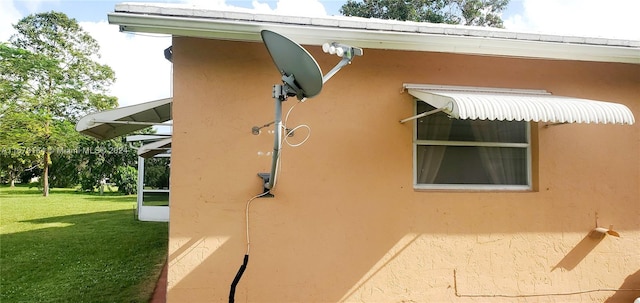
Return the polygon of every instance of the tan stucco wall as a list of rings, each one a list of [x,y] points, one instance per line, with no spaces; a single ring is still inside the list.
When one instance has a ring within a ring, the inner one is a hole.
[[[534,124],[534,192],[485,192],[415,191],[412,186],[412,123],[399,124],[397,120],[413,115],[412,96],[401,92],[403,83],[413,83],[545,89],[557,95],[590,98],[626,104],[640,118],[640,65],[513,59],[431,53],[365,50],[365,56],[357,58],[327,83],[319,96],[297,106],[289,118],[289,127],[307,123],[312,130],[310,139],[299,148],[285,147],[275,198],[253,200],[251,208],[251,249],[249,265],[237,289],[236,302],[602,302],[609,298],[630,300],[640,296],[640,292],[594,291],[603,289],[640,288],[640,125],[565,125],[549,127]],[[273,136],[266,127],[258,137],[251,134],[251,128],[274,120],[271,87],[281,80],[263,44],[174,38],[174,128],[172,158],[168,302],[219,302],[228,300],[229,288],[245,253],[245,207],[247,200],[263,190],[257,173],[270,170]],[[613,224],[621,238],[607,237],[598,242],[586,236],[595,224],[596,211],[602,226]],[[325,73],[339,60],[314,46],[306,48],[314,55]],[[523,298],[471,297],[467,295],[545,295],[549,296]],[[291,97],[284,105],[285,113],[297,100]],[[303,129],[292,140],[305,138]],[[573,295],[552,295],[570,292],[586,292]]]

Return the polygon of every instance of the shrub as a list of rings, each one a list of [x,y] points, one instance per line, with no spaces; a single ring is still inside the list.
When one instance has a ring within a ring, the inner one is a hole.
[[[94,191],[95,189],[99,184],[98,180],[95,176],[85,172],[80,175],[79,180],[80,185],[82,190],[85,191]]]
[[[132,194],[136,192],[137,180],[137,170],[130,166],[122,166],[117,168],[115,175],[113,176],[113,180],[116,185],[121,193],[128,194]]]

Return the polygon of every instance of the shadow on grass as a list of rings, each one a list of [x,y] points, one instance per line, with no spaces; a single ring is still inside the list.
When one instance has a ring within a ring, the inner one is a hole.
[[[0,186],[0,196],[19,195],[32,195],[36,194],[41,195],[42,193],[39,189],[35,188],[29,188],[25,186],[17,186],[13,188],[11,188],[7,186]]]
[[[58,195],[71,195],[81,197],[81,199],[89,201],[127,202],[136,202],[136,195],[125,195],[116,191],[106,191],[101,194],[96,191],[92,192],[88,191],[83,191],[79,189],[69,188],[50,188],[50,196],[54,197]],[[34,197],[34,198],[42,196],[42,192],[37,188],[30,188],[25,185],[21,185],[13,188],[6,186],[0,186],[0,196],[4,199],[22,199],[26,196]]]
[[[141,222],[133,219],[131,210],[118,210],[21,221],[21,223],[33,224],[31,230],[2,235],[2,249],[0,253],[0,280],[2,287],[0,302],[147,302],[153,290],[148,279],[156,280],[166,258],[167,250],[168,228],[167,223]]]
[[[132,202],[136,202],[136,196],[134,195],[122,195],[104,196],[88,194],[84,194],[84,200],[93,201],[102,201],[117,202],[115,203],[121,202],[125,202],[129,203]]]

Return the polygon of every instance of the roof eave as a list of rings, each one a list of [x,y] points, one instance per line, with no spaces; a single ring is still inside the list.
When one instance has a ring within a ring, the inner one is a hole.
[[[539,41],[468,36],[385,30],[359,29],[315,25],[213,18],[172,16],[121,12],[108,13],[109,23],[119,25],[121,31],[131,32],[154,33],[203,38],[255,42],[261,42],[260,31],[265,29],[277,32],[301,44],[310,45],[321,45],[326,42],[337,41],[363,48],[434,52],[543,59],[625,63],[640,64],[640,49],[632,47]]]

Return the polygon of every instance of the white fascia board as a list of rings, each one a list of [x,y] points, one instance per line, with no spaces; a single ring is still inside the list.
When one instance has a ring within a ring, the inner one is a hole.
[[[171,137],[171,135],[162,135],[154,134],[152,135],[131,135],[126,137],[126,142],[151,141],[155,141],[165,139]]]
[[[156,33],[192,37],[238,41],[261,42],[260,31],[266,29],[284,35],[300,44],[309,45],[321,45],[326,42],[335,41],[363,48],[451,53],[543,59],[627,63],[640,64],[640,48],[633,47],[525,40],[516,39],[453,35],[418,32],[404,32],[380,29],[352,28],[258,21],[151,15],[118,12],[108,14],[109,23],[121,25],[119,30],[129,32]]]

